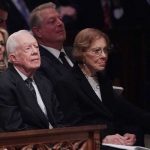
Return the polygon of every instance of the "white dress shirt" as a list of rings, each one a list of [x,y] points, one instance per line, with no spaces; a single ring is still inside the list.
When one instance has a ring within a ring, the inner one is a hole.
[[[63,52],[65,53],[65,57],[70,66],[73,67],[73,63],[72,62],[69,58],[65,52],[64,48],[61,49],[61,51],[58,50],[53,48],[42,45],[41,46],[43,47],[47,50],[53,55],[62,63],[61,59],[59,58],[60,52]]]
[[[102,101],[101,93],[100,88],[99,82],[98,81],[96,77],[93,77],[85,75],[89,83],[94,91],[101,101]]]
[[[40,93],[36,84],[33,78],[32,84],[35,90],[37,101],[37,102],[40,107],[42,111],[45,115],[47,118],[47,113],[46,108],[41,97]],[[22,78],[24,81],[29,77],[26,76],[15,67],[14,67],[19,74]],[[51,124],[49,122],[49,129],[52,129],[53,128]]]

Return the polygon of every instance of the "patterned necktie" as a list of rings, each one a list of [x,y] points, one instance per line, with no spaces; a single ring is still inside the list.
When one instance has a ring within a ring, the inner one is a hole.
[[[48,118],[46,109],[44,104],[42,100],[43,99],[39,100],[37,96],[36,98],[36,94],[34,86],[32,85],[33,79],[31,78],[27,78],[25,81],[26,84],[29,89],[35,97],[37,100],[38,104],[45,116],[48,120],[48,121],[50,120]],[[49,128],[52,129],[53,127],[50,122],[49,123]]]
[[[33,80],[32,78],[27,78],[25,81],[26,84],[29,89],[36,98],[36,93],[34,88],[32,84]]]
[[[63,65],[67,67],[67,68],[71,68],[71,67],[67,61],[65,57],[65,53],[64,52],[60,52],[59,58],[60,58],[63,63]]]

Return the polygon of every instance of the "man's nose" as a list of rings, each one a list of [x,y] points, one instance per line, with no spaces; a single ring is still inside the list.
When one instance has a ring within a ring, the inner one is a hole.
[[[32,54],[37,54],[39,51],[39,49],[34,46],[32,46]]]
[[[63,21],[59,18],[57,20],[57,25],[64,25]]]

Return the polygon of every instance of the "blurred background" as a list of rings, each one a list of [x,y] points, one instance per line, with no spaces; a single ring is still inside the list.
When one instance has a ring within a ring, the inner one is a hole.
[[[75,36],[77,32],[84,28],[88,27],[97,28],[103,31],[108,34],[111,40],[111,52],[109,58],[107,69],[110,76],[114,84],[115,85],[124,86],[124,94],[128,100],[135,104],[148,110],[150,110],[150,68],[149,70],[150,62],[150,0],[87,0],[89,1],[81,0],[53,0],[52,2],[56,3],[58,7],[63,6],[71,6],[76,10],[76,14],[72,17],[68,16],[64,16],[63,20],[65,24],[67,32],[67,39],[64,45],[72,46],[73,41]],[[9,9],[8,15],[7,28],[10,34],[18,30],[23,29],[29,29],[28,22],[28,16],[30,12],[34,8],[38,5],[50,1],[48,0],[38,0],[34,1],[30,0],[4,0],[7,2]]]

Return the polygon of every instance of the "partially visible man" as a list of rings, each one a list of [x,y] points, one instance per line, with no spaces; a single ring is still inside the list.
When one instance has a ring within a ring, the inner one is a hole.
[[[57,127],[60,122],[62,115],[58,110],[58,104],[50,82],[45,78],[36,73],[36,71],[40,66],[41,62],[38,44],[35,38],[28,31],[24,30],[19,31],[14,33],[8,38],[6,46],[8,54],[9,62],[11,63],[7,70],[0,74],[0,80],[0,128],[4,131],[12,131],[32,129],[36,129],[50,128]]]
[[[8,7],[6,1],[2,0],[0,0],[0,27],[6,29],[7,28],[6,23],[6,21],[8,17]]]
[[[40,72],[44,74],[47,78],[51,80],[53,84],[60,78],[65,74],[69,72],[67,71],[73,66],[72,57],[71,59],[70,49],[67,49],[63,48],[63,44],[66,38],[66,33],[64,25],[58,12],[57,12],[55,4],[51,2],[37,6],[31,13],[30,20],[30,26],[34,35],[36,38],[40,46],[40,51],[42,63],[40,68]]]

